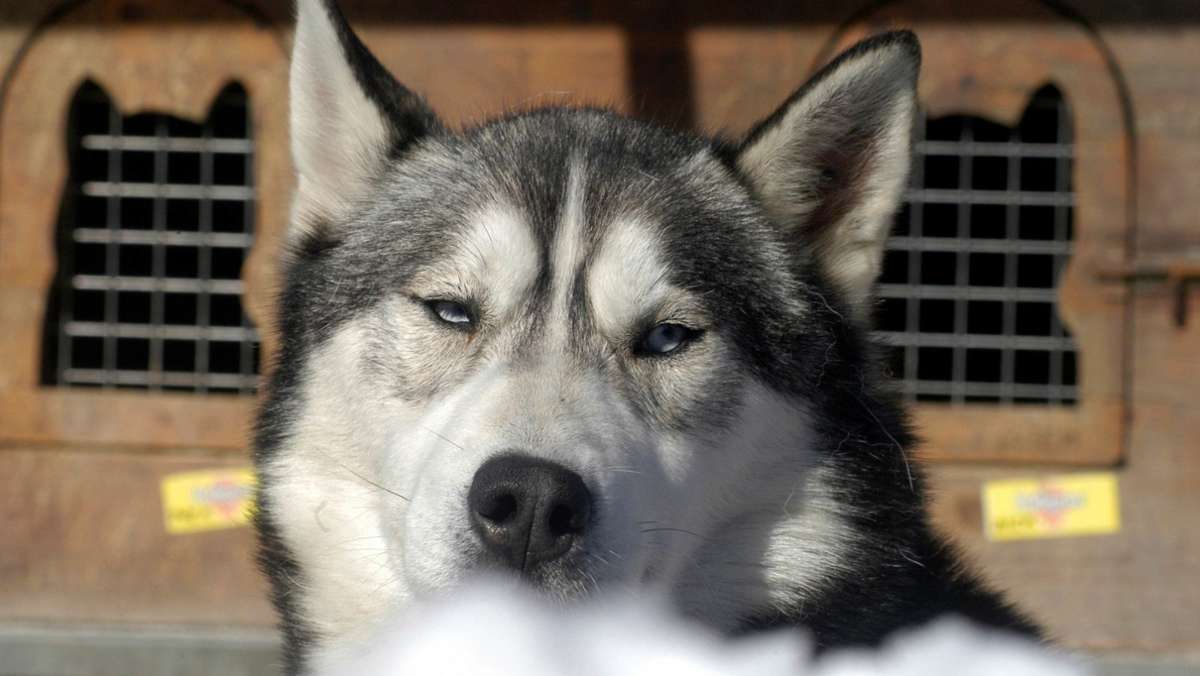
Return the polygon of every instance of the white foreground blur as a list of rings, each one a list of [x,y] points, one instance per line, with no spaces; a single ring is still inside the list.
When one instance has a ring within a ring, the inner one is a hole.
[[[565,608],[546,604],[508,583],[492,581],[472,586],[440,600],[415,606],[385,625],[367,644],[321,656],[317,673],[323,676],[463,674],[473,676],[663,676],[669,674],[692,676],[1075,676],[1089,671],[1070,658],[1009,635],[987,631],[960,620],[948,619],[897,636],[881,649],[838,652],[813,660],[807,638],[800,631],[780,631],[729,640],[670,614],[658,600],[617,597]]]

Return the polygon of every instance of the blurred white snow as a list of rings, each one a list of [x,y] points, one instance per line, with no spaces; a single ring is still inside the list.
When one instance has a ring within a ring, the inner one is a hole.
[[[617,596],[565,608],[548,604],[505,582],[492,580],[474,585],[435,601],[414,605],[385,625],[365,644],[322,655],[317,661],[320,676],[400,675],[541,676],[662,676],[666,675],[711,676],[1082,676],[1089,671],[1071,658],[1010,635],[988,631],[956,619],[945,619],[923,628],[899,634],[879,650],[842,651],[813,660],[806,636],[801,631],[778,631],[730,640],[669,613],[660,600]]]

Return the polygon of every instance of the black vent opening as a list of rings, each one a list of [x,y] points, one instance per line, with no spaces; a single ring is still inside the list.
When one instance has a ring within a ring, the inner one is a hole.
[[[1077,403],[1075,342],[1059,319],[1056,303],[1057,285],[1071,253],[1074,197],[1072,182],[1073,149],[1070,113],[1059,89],[1049,84],[1036,91],[1016,128],[979,118],[959,115],[928,119],[918,125],[913,170],[905,205],[897,218],[888,245],[878,291],[881,304],[876,318],[879,339],[890,348],[890,366],[904,395],[911,400],[936,402],[1071,405]]]
[[[123,117],[100,86],[88,81],[76,93],[69,112],[67,136],[69,176],[56,231],[58,269],[50,295],[43,336],[42,382],[46,385],[182,391],[200,393],[250,393],[255,390],[259,368],[259,338],[242,307],[241,269],[253,241],[255,198],[253,182],[253,148],[246,93],[238,83],[229,84],[220,92],[202,124],[152,112]]]

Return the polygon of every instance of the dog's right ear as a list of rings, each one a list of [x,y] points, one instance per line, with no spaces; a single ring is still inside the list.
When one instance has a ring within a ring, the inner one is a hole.
[[[292,215],[292,234],[294,238],[319,228],[337,227],[356,198],[363,195],[380,175],[387,161],[400,155],[406,148],[426,135],[442,130],[436,116],[419,97],[397,82],[353,32],[333,0],[299,0],[290,75],[290,113],[292,156],[299,180]]]

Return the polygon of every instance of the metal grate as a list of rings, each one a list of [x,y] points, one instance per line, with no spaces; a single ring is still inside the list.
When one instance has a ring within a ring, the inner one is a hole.
[[[912,400],[952,402],[1066,404],[1077,403],[1075,343],[1061,323],[1055,306],[1057,281],[1071,252],[1074,195],[1071,184],[1073,153],[1069,111],[1058,89],[1047,85],[1036,92],[1017,127],[1011,128],[974,117],[954,116],[926,120],[919,126],[911,185],[889,243],[878,291],[882,303],[877,319],[878,336],[890,347],[891,367],[903,393]]]
[[[198,392],[254,392],[259,368],[257,333],[242,310],[241,267],[252,243],[254,214],[253,151],[245,92],[237,83],[227,86],[215,101],[207,119],[201,125],[158,113],[122,117],[98,85],[84,83],[73,100],[68,123],[69,182],[61,209],[57,234],[58,273],[51,294],[44,335],[43,382],[50,385],[114,387]]]

